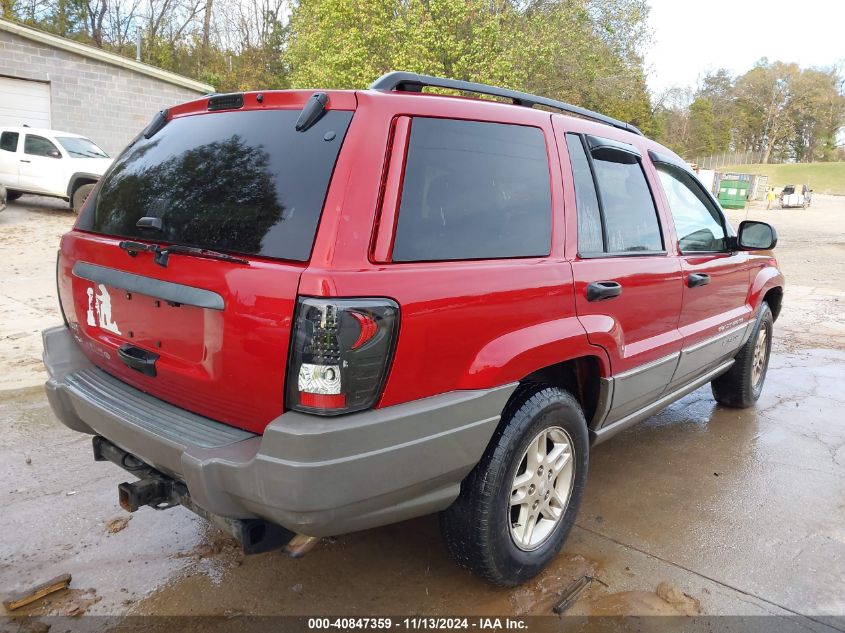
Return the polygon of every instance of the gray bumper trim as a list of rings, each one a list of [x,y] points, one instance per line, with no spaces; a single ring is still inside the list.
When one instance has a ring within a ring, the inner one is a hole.
[[[136,389],[96,368],[78,370],[67,375],[64,381],[66,390],[77,399],[86,400],[125,422],[145,429],[151,433],[181,444],[187,447],[192,445],[207,448],[223,446],[254,437],[255,434],[199,416],[169,404]]]
[[[94,368],[81,351],[68,328],[60,327],[44,331],[44,359],[50,376],[46,388],[53,411],[69,428],[102,436],[160,470],[185,482],[195,503],[211,513],[234,518],[264,518],[294,531],[316,536],[338,534],[399,521],[444,509],[458,496],[461,481],[478,462],[496,428],[501,412],[517,384],[489,389],[453,392],[387,408],[328,418],[288,411],[271,422],[259,437],[178,409],[140,392]],[[154,424],[137,420],[146,410],[168,413]],[[102,396],[104,382],[112,392],[105,402]],[[121,393],[133,396],[122,403]],[[89,382],[83,389],[81,375]]]

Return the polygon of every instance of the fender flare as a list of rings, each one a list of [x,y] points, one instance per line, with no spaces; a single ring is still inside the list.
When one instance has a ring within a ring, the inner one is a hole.
[[[783,288],[785,284],[785,279],[781,271],[772,265],[767,265],[758,271],[750,286],[747,300],[747,304],[756,312],[760,305],[765,294],[770,290],[774,288]]]
[[[610,376],[610,361],[604,348],[591,344],[583,327],[575,315],[551,321],[544,322],[507,333],[487,343],[476,355],[465,373],[460,389],[471,389],[517,382],[536,371],[565,361],[587,356],[595,357],[598,362],[601,377]]]
[[[67,190],[67,196],[70,200],[74,192],[76,182],[80,180],[80,179],[91,180],[96,184],[101,177],[101,175],[85,172],[76,172],[69,178]]]

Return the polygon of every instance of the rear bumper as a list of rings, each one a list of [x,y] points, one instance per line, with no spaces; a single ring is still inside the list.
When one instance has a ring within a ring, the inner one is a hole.
[[[485,390],[453,392],[387,408],[328,418],[288,411],[271,422],[260,436],[187,412],[134,389],[96,368],[82,353],[68,328],[58,327],[44,331],[44,361],[50,376],[46,384],[47,396],[57,417],[72,430],[100,435],[150,465],[185,483],[194,502],[210,513],[232,518],[263,518],[293,531],[314,536],[334,535],[404,520],[448,508],[459,492],[461,481],[480,459],[498,423],[500,415],[516,384]]]

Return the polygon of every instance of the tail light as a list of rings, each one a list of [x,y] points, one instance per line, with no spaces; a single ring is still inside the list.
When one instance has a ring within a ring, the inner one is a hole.
[[[291,409],[325,415],[335,415],[366,409],[374,405],[381,393],[390,363],[398,329],[399,306],[389,299],[335,299],[300,297],[297,305],[287,379],[287,404]]]

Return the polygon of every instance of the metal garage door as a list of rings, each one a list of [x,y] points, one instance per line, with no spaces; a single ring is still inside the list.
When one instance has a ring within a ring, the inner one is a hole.
[[[48,83],[0,77],[0,126],[20,126],[25,124],[33,127],[50,128],[51,115],[50,104],[50,87]]]

